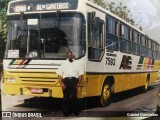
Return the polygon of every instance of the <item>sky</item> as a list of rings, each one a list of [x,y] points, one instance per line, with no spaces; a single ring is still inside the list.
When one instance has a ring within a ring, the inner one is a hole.
[[[121,1],[123,5],[127,6],[127,9],[131,11],[129,12],[133,15],[131,16],[137,25],[138,26],[142,26],[143,31],[149,36],[153,39],[159,42],[160,44],[160,0],[107,0],[108,3],[113,2],[115,2],[117,6]]]

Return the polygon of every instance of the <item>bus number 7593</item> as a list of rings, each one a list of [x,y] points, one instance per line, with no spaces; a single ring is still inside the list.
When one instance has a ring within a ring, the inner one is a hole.
[[[115,58],[106,57],[106,65],[114,66],[115,64]]]

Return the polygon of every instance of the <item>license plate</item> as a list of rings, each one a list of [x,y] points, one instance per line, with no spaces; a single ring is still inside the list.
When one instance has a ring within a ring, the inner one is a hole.
[[[43,89],[41,88],[30,88],[31,93],[42,94],[43,93]]]

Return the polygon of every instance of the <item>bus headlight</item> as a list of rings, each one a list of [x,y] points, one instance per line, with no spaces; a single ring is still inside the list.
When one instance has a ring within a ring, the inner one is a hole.
[[[6,81],[9,82],[15,82],[17,81],[13,78],[7,78]]]

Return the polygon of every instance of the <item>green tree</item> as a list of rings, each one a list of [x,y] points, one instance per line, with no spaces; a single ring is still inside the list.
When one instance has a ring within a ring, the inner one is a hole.
[[[88,0],[91,1],[102,7],[106,9],[108,9],[106,3],[105,4],[104,0]]]
[[[0,59],[2,59],[4,55],[5,47],[7,36],[7,30],[8,26],[7,21],[6,10],[7,12],[7,7],[9,0],[0,0]]]
[[[115,14],[125,20],[133,25],[134,25],[134,21],[135,20],[131,19],[130,15],[131,17],[130,11],[126,8],[128,7],[124,6],[123,5],[120,1],[120,3],[117,7],[114,2],[108,3],[107,1],[105,4],[104,0],[91,0],[91,1],[104,8]]]
[[[133,25],[134,25],[134,21],[135,20],[131,19],[130,15],[131,17],[131,14],[129,10],[128,11],[127,6],[122,6],[124,5],[120,2],[121,3],[117,6],[116,7],[114,2],[110,2],[112,3],[108,4],[108,7],[111,12],[117,15],[125,20]]]

